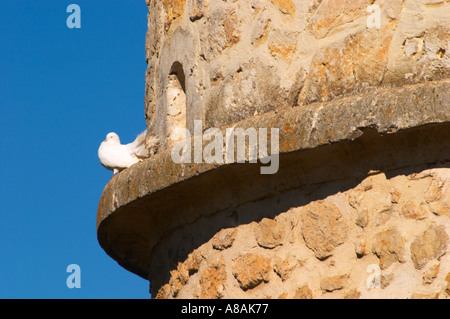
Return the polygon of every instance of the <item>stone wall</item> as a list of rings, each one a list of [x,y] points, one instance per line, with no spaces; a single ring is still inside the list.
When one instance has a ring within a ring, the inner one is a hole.
[[[450,298],[450,263],[449,244],[450,224],[450,168],[437,167],[430,169],[418,169],[414,174],[399,170],[388,174],[377,172],[361,181],[356,187],[330,195],[302,206],[295,207],[271,217],[221,230],[208,241],[193,251],[171,271],[170,281],[157,292],[156,298]],[[299,189],[280,196],[244,206],[239,210],[276,210],[277,201],[287,201],[291,198],[310,196],[315,192],[324,192],[328,189],[345,189],[341,181],[321,187]],[[198,229],[213,222],[218,216],[196,222]],[[180,230],[175,236],[184,237]]]
[[[448,78],[450,67],[449,33],[450,5],[449,0],[313,0],[309,1],[291,0],[237,0],[219,1],[209,0],[157,1],[147,0],[149,8],[147,40],[146,44],[148,67],[146,79],[146,112],[147,124],[161,139],[164,148],[171,129],[167,126],[168,104],[165,91],[173,63],[181,63],[186,83],[186,127],[192,131],[194,119],[203,120],[204,128],[221,127],[272,110],[323,101],[366,92],[378,87],[390,87]],[[371,14],[367,8],[375,4],[380,10],[380,27],[373,27],[368,21]]]

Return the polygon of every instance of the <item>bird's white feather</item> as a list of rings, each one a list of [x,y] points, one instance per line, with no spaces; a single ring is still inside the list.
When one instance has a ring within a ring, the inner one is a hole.
[[[125,145],[129,153],[133,155],[139,156],[139,154],[143,152],[144,149],[145,151],[145,142],[147,134],[147,133],[146,129],[145,131],[138,135],[136,139],[131,143]]]

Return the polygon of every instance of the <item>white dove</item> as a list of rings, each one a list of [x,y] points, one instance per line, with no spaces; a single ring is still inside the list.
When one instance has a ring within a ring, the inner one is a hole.
[[[141,161],[144,158],[149,156],[145,146],[147,131],[140,133],[132,143],[126,144],[121,144],[119,137],[116,133],[112,132],[108,134],[105,140],[101,144],[98,150],[98,156],[101,164],[107,169],[113,171],[113,177],[119,172]]]

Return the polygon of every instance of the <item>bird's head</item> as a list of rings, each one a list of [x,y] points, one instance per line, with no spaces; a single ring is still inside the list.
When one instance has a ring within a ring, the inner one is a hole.
[[[107,135],[105,141],[106,142],[113,142],[120,143],[120,141],[119,137],[116,133],[112,132],[108,134]]]

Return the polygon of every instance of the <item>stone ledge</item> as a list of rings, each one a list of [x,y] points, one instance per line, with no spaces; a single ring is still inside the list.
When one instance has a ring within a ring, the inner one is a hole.
[[[370,169],[390,170],[396,167],[421,164],[438,160],[449,160],[450,128],[450,80],[443,80],[389,89],[380,89],[372,93],[282,110],[275,111],[236,123],[234,127],[280,127],[280,171],[272,176],[259,174],[259,164],[175,164],[167,150],[122,172],[106,185],[100,200],[97,215],[98,241],[105,251],[123,267],[147,279],[154,249],[165,235],[198,219],[249,201],[253,201],[304,185],[348,178],[357,175],[368,174]],[[437,142],[439,146],[434,145],[427,154],[427,146]],[[414,149],[420,149],[422,153],[411,156]],[[399,158],[392,152],[403,152]],[[437,135],[441,141],[434,141]]]

